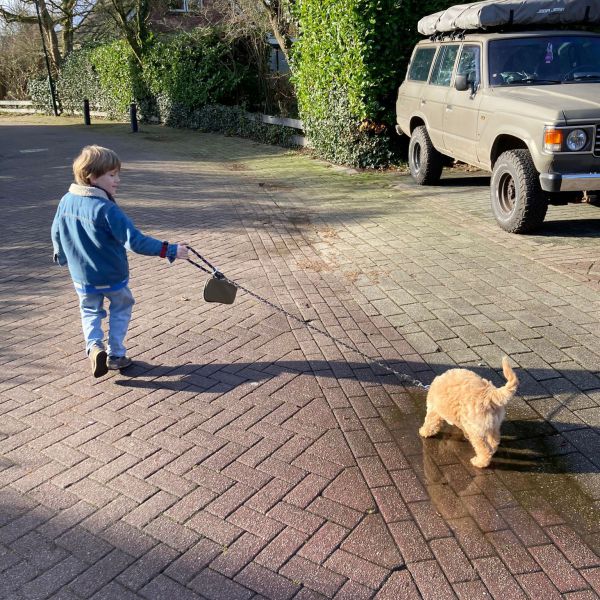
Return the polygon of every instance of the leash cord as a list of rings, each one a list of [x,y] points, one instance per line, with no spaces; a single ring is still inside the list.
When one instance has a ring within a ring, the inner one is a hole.
[[[191,259],[187,258],[188,262],[206,273],[223,280],[231,284],[273,309],[282,313],[291,319],[305,326],[315,332],[325,336],[336,344],[358,354],[368,362],[376,365],[393,374],[402,382],[421,389],[428,390],[428,386],[406,374],[401,373],[378,360],[371,357],[357,348],[343,341],[336,338],[327,332],[313,325],[308,321],[300,318],[281,307],[274,304],[270,301],[249,290],[243,286],[227,278],[220,270],[215,267],[206,259],[190,246],[186,246],[189,250],[213,270],[210,270]]]

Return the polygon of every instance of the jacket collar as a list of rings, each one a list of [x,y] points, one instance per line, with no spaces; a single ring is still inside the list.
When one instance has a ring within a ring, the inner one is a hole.
[[[90,197],[97,197],[108,200],[112,200],[108,194],[102,189],[98,187],[81,185],[74,183],[70,185],[69,192],[79,196]]]

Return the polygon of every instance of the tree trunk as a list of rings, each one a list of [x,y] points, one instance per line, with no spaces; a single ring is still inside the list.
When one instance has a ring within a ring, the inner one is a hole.
[[[48,11],[45,0],[37,0],[44,34],[52,71],[55,76],[59,73],[62,60],[58,39],[55,29],[55,23]]]
[[[283,17],[283,9],[281,0],[263,0],[263,4],[266,8],[273,33],[281,49],[291,70],[291,65],[289,53],[291,46],[291,40],[289,34],[290,23]]]
[[[75,0],[63,0],[61,7],[62,14],[61,21],[62,30],[63,58],[65,58],[73,51],[74,31],[75,29],[74,20]]]
[[[55,75],[59,72],[62,59],[57,35],[54,29],[55,23],[48,11],[45,0],[38,0],[37,5],[39,10],[42,33],[51,65],[51,70]],[[0,5],[0,16],[7,22],[28,23],[38,25],[38,19],[36,14],[14,13],[6,10]]]
[[[280,22],[269,12],[269,20],[275,37],[283,53],[288,64],[291,68],[289,53],[291,46],[291,42],[289,36],[282,32],[280,28]]]

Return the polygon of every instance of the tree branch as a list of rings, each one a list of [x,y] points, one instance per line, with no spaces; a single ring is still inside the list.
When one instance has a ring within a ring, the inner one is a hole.
[[[8,11],[0,6],[0,16],[8,23],[16,23],[14,22],[23,23],[28,23],[33,24],[37,23],[37,17],[34,15],[29,15],[22,13],[15,13]]]

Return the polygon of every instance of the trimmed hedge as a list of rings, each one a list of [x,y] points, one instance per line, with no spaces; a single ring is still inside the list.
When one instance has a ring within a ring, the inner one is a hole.
[[[70,112],[81,109],[84,98],[88,98],[93,108],[106,112],[112,117],[126,116],[131,101],[136,101],[140,107],[141,116],[147,120],[156,119],[167,122],[172,118],[180,124],[181,116],[172,116],[173,110],[188,112],[210,104],[231,104],[250,106],[260,99],[258,92],[259,87],[244,46],[244,38],[228,39],[224,30],[217,28],[199,28],[192,31],[154,39],[147,50],[142,68],[124,39],[92,48],[85,48],[71,53],[64,63],[56,86],[63,110]],[[32,82],[29,89],[32,100],[45,110],[49,105],[46,80]]]
[[[238,41],[225,40],[218,29],[210,28],[201,28],[188,32],[184,32],[172,37],[159,39],[153,45],[144,60],[144,79],[150,92],[155,95],[166,95],[174,101],[190,108],[214,103],[231,104],[237,103],[241,94],[241,102],[248,101],[247,89],[253,85],[247,59],[240,50]]]
[[[116,41],[109,44],[92,48],[85,48],[72,52],[62,65],[60,76],[55,84],[61,107],[64,112],[71,113],[82,110],[84,97],[89,99],[91,109],[106,112],[110,118],[120,118],[126,115],[128,108],[134,97],[133,91],[136,69],[130,49],[123,41]],[[48,78],[29,82],[28,90],[31,98],[38,108],[48,112],[52,110],[48,87]]]
[[[418,38],[416,23],[422,16],[456,3],[438,0],[423,1],[381,0],[304,0],[298,4],[297,15],[302,35],[294,48],[294,80],[298,97],[300,116],[304,123],[305,130],[317,154],[331,161],[361,167],[383,167],[400,160],[402,144],[395,132],[395,102],[398,85],[402,80],[414,44]]]
[[[125,118],[132,100],[137,102],[139,117],[146,121],[159,122],[174,127],[190,128],[208,132],[218,132],[252,139],[265,143],[287,146],[295,146],[294,137],[300,132],[290,127],[269,125],[256,120],[241,105],[228,106],[224,104],[248,101],[256,86],[248,65],[235,57],[244,55],[240,48],[231,47],[219,36],[219,32],[198,30],[155,42],[141,71],[129,48],[122,40],[101,46],[74,51],[65,62],[56,86],[64,112],[82,111],[84,98],[89,98],[91,109],[106,112],[110,118]],[[49,114],[52,110],[47,78],[29,82],[29,93],[36,106]]]

